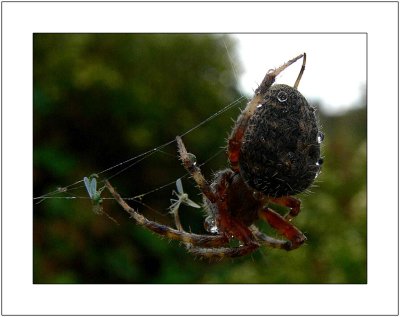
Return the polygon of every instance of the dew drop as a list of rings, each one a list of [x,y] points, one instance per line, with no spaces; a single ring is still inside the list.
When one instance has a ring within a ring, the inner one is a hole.
[[[205,219],[204,226],[206,230],[207,231],[213,234],[218,234],[219,232],[219,230],[216,224],[215,219],[210,216]]]
[[[67,190],[67,188],[65,187],[57,187],[57,191],[61,193],[62,192],[66,192]]]
[[[323,161],[323,158],[319,158],[317,162],[316,161],[316,165],[318,169],[315,175],[314,179],[316,179],[319,175],[321,172],[321,167],[323,163],[324,159]]]
[[[218,234],[219,232],[218,227],[216,226],[212,226],[210,229],[210,233],[214,234]]]
[[[196,165],[197,163],[197,159],[195,155],[191,153],[188,153],[188,157],[190,161],[193,165]]]
[[[288,94],[284,91],[279,91],[278,95],[277,96],[278,101],[281,102],[285,102],[288,98]]]
[[[317,135],[317,141],[318,143],[322,143],[322,142],[324,139],[324,135],[320,130]]]
[[[261,104],[257,105],[257,108],[261,108],[263,105],[264,104]]]

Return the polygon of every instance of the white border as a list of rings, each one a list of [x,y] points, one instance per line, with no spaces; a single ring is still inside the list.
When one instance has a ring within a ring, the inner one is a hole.
[[[159,3],[21,3],[2,2],[3,94],[3,208],[2,212],[3,246],[3,281],[2,314],[97,314],[230,314],[297,314],[354,314],[369,315],[398,313],[398,229],[397,188],[398,60],[398,3],[331,3]],[[30,186],[21,186],[21,180],[27,180],[32,173],[32,32],[141,32],[368,32],[369,49],[368,118],[368,285],[182,285],[110,285],[32,285],[32,192]]]

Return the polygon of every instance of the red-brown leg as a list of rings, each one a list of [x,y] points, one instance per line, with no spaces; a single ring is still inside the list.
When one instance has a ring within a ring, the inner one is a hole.
[[[258,105],[262,103],[264,95],[272,85],[274,82],[276,77],[285,69],[296,61],[305,55],[301,54],[286,63],[280,67],[274,70],[267,72],[260,86],[256,89],[254,97],[250,101],[240,115],[230,136],[228,142],[228,157],[231,167],[233,171],[238,172],[239,170],[239,155],[243,137],[244,135],[249,121],[256,109]]]
[[[260,210],[259,214],[260,218],[268,222],[271,227],[275,229],[279,233],[286,237],[290,242],[287,247],[288,250],[291,250],[297,248],[303,244],[306,240],[306,238],[302,232],[292,224],[285,219],[279,214],[272,210],[268,208],[263,208],[265,209]]]
[[[300,212],[301,201],[298,199],[294,197],[288,196],[283,196],[285,197],[273,198],[269,198],[270,201],[279,205],[285,206],[290,208],[290,211],[284,217],[285,219],[290,221],[291,220],[299,214]]]

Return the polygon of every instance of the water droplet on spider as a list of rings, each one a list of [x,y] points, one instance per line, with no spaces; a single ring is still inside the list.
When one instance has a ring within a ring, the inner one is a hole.
[[[67,190],[67,188],[65,187],[57,187],[57,191],[61,193],[62,192],[66,192]]]
[[[190,161],[193,165],[196,165],[197,163],[197,159],[195,155],[191,153],[188,153],[188,157]]]
[[[277,98],[279,102],[283,102],[287,101],[288,97],[288,94],[284,91],[279,91],[279,94],[278,92]]]
[[[261,108],[264,104],[261,103],[257,105],[257,108]]]
[[[323,158],[319,158],[317,162],[316,163],[317,169],[314,179],[316,179],[319,175],[321,173],[321,169],[323,162]]]
[[[320,130],[317,134],[317,141],[318,143],[322,143],[322,142],[324,139],[324,135]]]
[[[215,219],[210,216],[206,218],[204,224],[205,229],[212,234],[218,234],[219,232],[219,230],[216,224]]]
[[[210,233],[214,234],[218,234],[219,232],[218,227],[216,226],[214,226],[210,228],[209,231]]]

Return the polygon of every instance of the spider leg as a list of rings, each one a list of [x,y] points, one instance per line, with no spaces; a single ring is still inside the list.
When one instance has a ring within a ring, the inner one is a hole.
[[[136,211],[125,202],[119,194],[107,180],[106,182],[106,187],[119,205],[140,225],[144,227],[153,232],[170,239],[180,241],[186,244],[190,244],[196,246],[207,248],[221,247],[227,244],[228,240],[225,236],[221,235],[205,235],[189,233],[184,231],[177,230],[150,220],[145,217]]]
[[[305,70],[306,60],[306,53],[304,53],[303,56],[303,63],[299,74],[294,85],[294,89],[295,87],[297,90],[300,81]]]
[[[216,197],[206,180],[202,174],[200,168],[196,166],[196,162],[192,159],[187,151],[183,142],[180,136],[177,136],[176,139],[178,146],[178,150],[180,158],[185,168],[191,175],[199,187],[202,192],[210,201],[214,203],[216,201]]]
[[[292,250],[297,248],[303,244],[306,240],[306,238],[302,232],[287,220],[276,212],[269,208],[264,208],[259,211],[260,218],[268,222],[271,226],[273,228],[288,239],[287,243],[283,248],[287,250]]]
[[[284,197],[275,198],[271,197],[268,199],[274,203],[290,208],[290,210],[284,217],[285,219],[290,221],[300,213],[300,211],[301,201],[298,199],[294,197],[288,196],[282,196]]]
[[[254,225],[250,226],[250,229],[255,237],[256,237],[258,243],[265,246],[272,248],[281,249],[287,249],[290,244],[290,242],[283,240],[270,237],[263,233]]]
[[[232,258],[236,257],[240,257],[249,254],[258,249],[260,245],[256,244],[249,244],[247,245],[243,245],[236,247],[231,247],[209,248],[202,248],[196,247],[188,248],[188,252],[201,257],[201,258],[218,259],[222,259],[228,257]]]
[[[228,143],[228,156],[231,167],[235,172],[239,172],[239,158],[240,150],[243,138],[249,121],[256,109],[258,105],[262,104],[264,96],[269,89],[275,81],[275,78],[285,69],[296,61],[304,56],[304,54],[302,54],[292,59],[280,67],[272,71],[268,71],[259,87],[256,89],[254,97],[250,100],[245,109],[241,112],[229,138]]]

